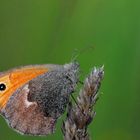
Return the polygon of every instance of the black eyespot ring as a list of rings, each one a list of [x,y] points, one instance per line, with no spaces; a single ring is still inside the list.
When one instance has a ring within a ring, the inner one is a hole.
[[[0,91],[4,91],[6,89],[6,85],[4,83],[0,83]]]

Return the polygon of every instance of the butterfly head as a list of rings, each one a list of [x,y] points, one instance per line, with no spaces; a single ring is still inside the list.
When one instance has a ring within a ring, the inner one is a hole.
[[[77,62],[71,62],[73,63],[65,64],[64,67],[66,70],[66,75],[67,79],[68,79],[74,84],[72,85],[77,85],[77,84],[79,81],[79,63]]]

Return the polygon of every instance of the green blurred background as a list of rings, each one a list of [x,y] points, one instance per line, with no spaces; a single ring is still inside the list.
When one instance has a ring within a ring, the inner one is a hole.
[[[96,109],[97,114],[95,119],[89,128],[90,135],[92,140],[140,140],[140,57],[140,2],[137,0],[119,0],[115,1],[109,0],[0,0],[0,72],[16,66],[23,65],[33,64],[52,63],[63,64],[71,61],[75,49],[80,50],[87,47],[87,51],[79,55],[78,60],[81,66],[83,73],[82,77],[86,76],[93,66],[98,66],[105,65],[105,76],[100,90],[103,94],[97,104]],[[61,140],[62,136],[60,127],[62,119],[59,120],[55,134],[44,137],[35,137],[23,136],[11,130],[7,125],[2,116],[0,119],[0,140],[53,140]],[[93,46],[93,49],[88,50],[89,46]]]

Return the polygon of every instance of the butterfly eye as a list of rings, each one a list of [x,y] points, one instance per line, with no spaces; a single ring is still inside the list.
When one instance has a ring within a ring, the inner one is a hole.
[[[4,91],[6,89],[6,85],[4,83],[0,83],[0,91]]]

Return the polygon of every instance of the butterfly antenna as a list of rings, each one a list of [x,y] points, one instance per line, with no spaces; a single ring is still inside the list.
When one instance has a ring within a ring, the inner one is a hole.
[[[90,49],[94,49],[96,47],[94,46],[85,46],[85,47],[78,49],[74,49],[73,54],[72,52],[71,62],[74,62],[79,56],[79,55],[83,54],[87,52],[90,52]]]
[[[74,62],[76,60],[80,53],[79,53],[78,49],[74,49],[73,54],[72,52],[71,62]]]

